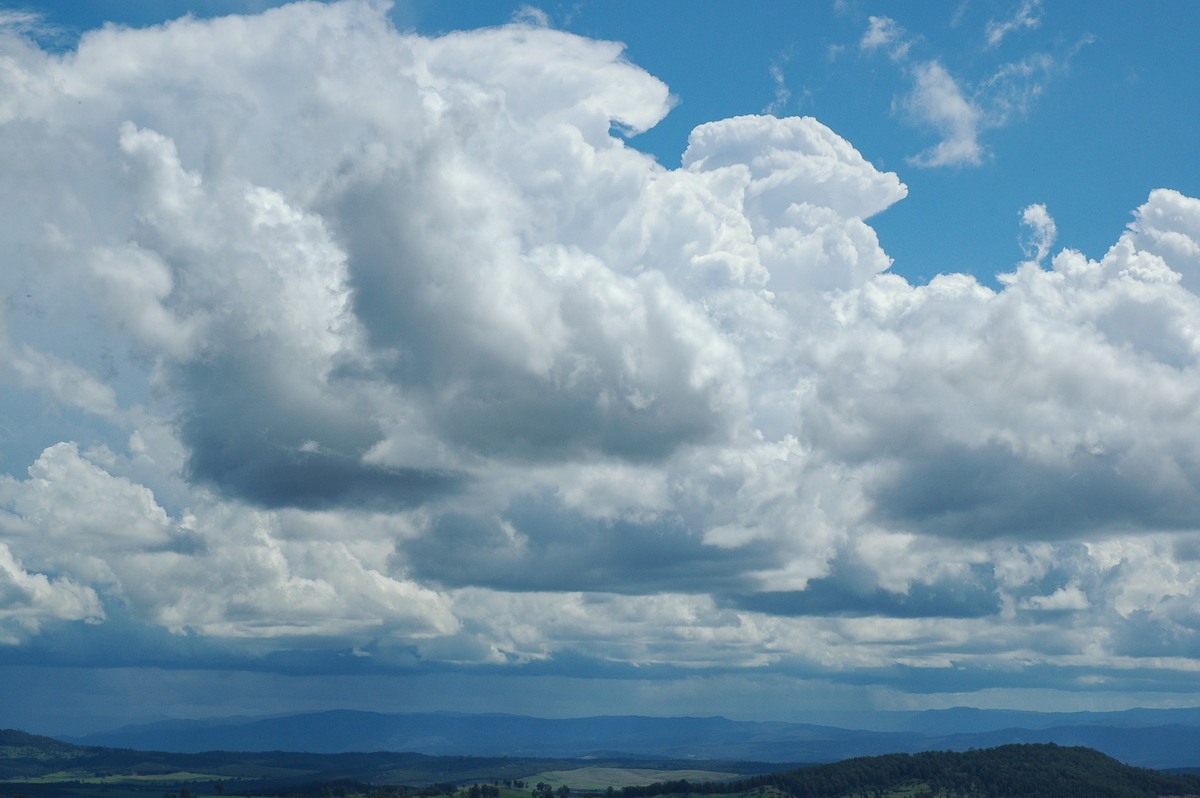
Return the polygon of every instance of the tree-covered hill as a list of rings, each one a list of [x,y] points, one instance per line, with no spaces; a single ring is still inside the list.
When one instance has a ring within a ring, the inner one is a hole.
[[[0,732],[0,783],[0,792],[50,798],[114,798],[117,787],[126,798],[159,795],[190,785],[189,793],[202,795],[203,786],[233,795],[323,795],[342,794],[417,795],[418,791],[380,787],[513,782],[533,774],[580,767],[582,760],[432,756],[389,752],[330,754],[215,751],[185,754],[80,746],[8,729]],[[692,783],[681,780],[625,788],[615,793],[623,798],[720,795],[724,798],[921,798],[1072,798],[1158,798],[1162,796],[1200,797],[1200,776],[1167,773],[1128,766],[1093,749],[1039,743],[1006,745],[990,749],[886,754],[769,773],[761,762],[705,762],[708,769],[749,775],[735,781]],[[656,767],[666,770],[696,769],[697,760],[652,763],[645,760],[587,759],[589,767]],[[506,790],[507,798],[525,798],[529,791]]]
[[[382,785],[391,784],[419,787],[440,784],[521,779],[538,772],[579,768],[581,760],[557,758],[442,756],[387,751],[323,754],[289,751],[240,751],[218,750],[195,753],[179,753],[77,745],[16,730],[0,730],[0,795],[44,793],[28,785],[38,784],[95,783],[136,785],[161,795],[165,788],[182,781],[210,784],[221,782],[233,795],[293,785],[340,781]],[[656,768],[663,770],[694,770],[697,762],[598,757],[586,761],[592,766]],[[767,763],[716,761],[708,769],[741,774],[760,774],[778,767]],[[17,790],[14,784],[27,785]]]
[[[749,794],[777,791],[793,798],[888,798],[892,796],[931,796],[935,798],[1155,798],[1159,796],[1200,796],[1200,777],[1166,773],[1129,766],[1091,749],[1043,744],[1014,744],[991,749],[960,752],[930,752],[864,757],[758,776],[734,782],[695,784],[672,782],[623,789],[624,798],[649,798],[662,795]]]

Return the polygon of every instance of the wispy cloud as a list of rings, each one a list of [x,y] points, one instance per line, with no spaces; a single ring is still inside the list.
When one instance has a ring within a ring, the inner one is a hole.
[[[1033,53],[1017,61],[999,64],[989,76],[973,81],[967,81],[951,73],[940,59],[917,60],[912,54],[914,45],[919,41],[892,18],[872,16],[858,46],[865,53],[884,52],[911,78],[912,88],[896,104],[914,124],[934,129],[942,138],[937,144],[907,160],[914,165],[929,167],[980,165],[988,152],[980,140],[984,130],[1006,126],[1026,115],[1051,78],[1064,73],[1070,60],[1079,49],[1092,40],[1085,36],[1065,54]],[[1010,22],[1014,25],[1035,26],[1040,4],[1035,0],[1024,4]],[[1000,38],[1013,27],[999,33]]]
[[[792,97],[792,93],[787,84],[784,68],[792,56],[786,52],[774,57],[768,70],[774,85],[774,99],[764,109],[764,113],[779,115],[786,111]]]
[[[523,4],[513,11],[511,18],[512,22],[527,24],[545,28],[551,27],[551,21],[549,15],[542,9],[529,4]]]
[[[1026,207],[1021,213],[1022,224],[1027,228],[1027,234],[1022,237],[1021,245],[1026,257],[1036,262],[1044,261],[1057,237],[1057,228],[1045,205],[1038,203]]]
[[[1052,77],[1064,68],[1063,62],[1047,53],[1036,53],[1016,62],[1001,65],[994,74],[980,84],[977,91],[979,95],[986,98],[989,106],[988,125],[992,127],[1001,127],[1026,115]]]
[[[984,117],[982,110],[964,95],[959,85],[939,62],[931,61],[915,66],[914,71],[915,85],[912,92],[904,100],[905,109],[917,123],[931,126],[939,132],[941,140],[937,145],[909,159],[912,164],[929,167],[967,165],[978,165],[982,160],[983,149],[979,142],[980,124]]]
[[[7,28],[11,30],[23,31],[27,31],[37,26],[41,21],[41,16],[32,12],[8,9],[4,9],[0,11],[0,27]]]
[[[999,20],[990,20],[987,24],[985,30],[986,43],[990,47],[998,46],[1008,34],[1024,29],[1032,29],[1040,26],[1042,15],[1042,0],[1022,0],[1021,4],[1013,11],[1012,15],[1007,18]]]
[[[53,47],[58,47],[67,42],[70,37],[69,32],[62,27],[51,23],[40,14],[24,10],[0,8],[0,32],[15,33]]]
[[[983,150],[979,142],[979,131],[984,114],[972,100],[965,95],[958,83],[938,60],[911,63],[909,57],[914,41],[896,21],[888,17],[870,16],[867,29],[859,42],[860,51],[868,52],[883,51],[911,75],[914,87],[900,104],[906,115],[916,124],[933,128],[941,135],[941,142],[908,160],[915,165],[932,167],[958,165],[976,165],[981,162]]]
[[[865,51],[885,50],[893,60],[902,61],[907,57],[912,43],[906,36],[903,28],[894,20],[888,17],[870,16],[867,30],[859,41],[859,48]]]
[[[961,23],[970,6],[971,0],[960,0],[948,23],[948,28],[957,28]]]

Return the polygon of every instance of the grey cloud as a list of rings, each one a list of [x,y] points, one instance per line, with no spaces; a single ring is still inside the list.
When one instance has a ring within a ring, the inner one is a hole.
[[[278,362],[278,352],[256,352],[248,348],[222,363],[203,363],[183,368],[188,400],[179,422],[182,439],[189,447],[188,473],[195,479],[261,506],[318,509],[345,506],[368,509],[398,509],[416,505],[461,489],[466,475],[438,468],[397,467],[363,462],[362,455],[383,436],[376,422],[356,416],[352,409],[325,397],[302,394],[289,388],[295,377],[277,372],[289,364]]]
[[[981,618],[996,614],[1001,608],[1001,599],[988,568],[980,566],[973,567],[968,575],[931,583],[915,581],[903,593],[886,590],[877,585],[875,575],[870,573],[848,574],[851,568],[835,563],[829,576],[810,580],[803,591],[766,591],[750,594],[732,595],[727,598],[736,606],[751,611],[784,616],[880,616],[900,618],[939,617]]]
[[[583,518],[542,497],[519,497],[501,516],[491,518],[445,512],[425,535],[400,544],[400,562],[407,563],[415,575],[452,588],[475,585],[503,591],[596,591],[634,595],[664,591],[708,593],[747,584],[743,571],[770,564],[770,551],[764,547],[751,547],[732,553],[704,545],[680,517],[670,516],[650,522]]]
[[[1019,455],[1003,444],[994,443],[973,447],[933,442],[889,467],[867,488],[882,522],[899,522],[922,533],[960,538],[1000,538],[1050,540],[1124,529],[1136,524],[1168,529],[1194,527],[1199,521],[1194,494],[1174,484],[1164,484],[1152,475],[1140,476],[1120,456],[1075,451],[1062,462],[1047,466]]]
[[[887,273],[891,261],[867,221],[908,190],[817,120],[743,116],[697,127],[680,168],[668,171],[612,134],[652,126],[671,104],[664,85],[623,59],[621,46],[520,25],[430,39],[395,31],[375,2],[289,5],[258,16],[93,32],[63,59],[25,44],[13,66],[23,77],[1,122],[0,242],[26,257],[0,275],[9,302],[2,356],[9,408],[40,426],[0,487],[4,630],[23,647],[42,629],[47,656],[66,662],[70,641],[173,640],[159,662],[245,663],[292,673],[311,666],[334,671],[347,652],[371,655],[345,672],[447,667],[595,673],[599,659],[624,675],[640,668],[790,673],[927,690],[1019,684],[1072,685],[1084,674],[1160,668],[1172,690],[1179,676],[1154,656],[1193,656],[1198,572],[1191,539],[1200,474],[1195,276],[1200,273],[1200,201],[1156,190],[1114,248],[1098,262],[1070,250],[1022,265],[992,289],[965,275],[943,275],[919,287]],[[928,68],[922,102],[962,159],[980,155],[978,108],[950,75]],[[1052,70],[1032,61],[995,83],[1018,112]],[[903,37],[880,21],[866,45],[895,46]]]
[[[343,507],[378,511],[397,510],[416,506],[461,490],[465,479],[462,475],[421,469],[370,465],[353,456],[279,448],[253,440],[217,441],[199,436],[186,438],[202,453],[189,459],[190,475],[197,480],[210,483],[249,502],[270,508],[293,507],[311,510],[321,510]]]
[[[996,294],[967,279],[946,277],[914,289],[883,281],[846,298],[856,321],[836,336],[812,339],[821,379],[811,383],[811,401],[801,406],[806,441],[817,450],[861,467],[864,490],[879,521],[905,523],[911,531],[969,538],[1011,536],[1043,539],[1135,529],[1178,529],[1193,526],[1198,442],[1178,424],[1193,413],[1190,367],[1199,351],[1183,320],[1194,313],[1194,296],[1180,290],[1166,260],[1133,250],[1131,232],[1098,263],[1066,251],[1055,258],[1052,271],[1028,264],[1004,280],[1006,287]],[[891,355],[879,359],[880,346],[891,347]]]
[[[373,344],[387,353],[387,377],[425,402],[429,419],[448,441],[486,454],[536,459],[597,451],[639,459],[661,458],[678,446],[716,436],[727,423],[720,406],[724,375],[696,387],[691,382],[704,343],[680,336],[678,314],[698,324],[700,336],[715,338],[665,284],[622,277],[588,261],[572,275],[572,264],[539,264],[535,254],[506,251],[510,241],[466,243],[477,237],[466,220],[441,219],[427,211],[430,201],[378,185],[351,190],[340,199],[335,212],[347,247],[355,310]],[[616,294],[629,319],[614,331],[599,293]],[[552,260],[582,259],[581,255],[566,252],[547,255]],[[562,274],[556,278],[544,273],[546,265]]]
[[[1182,671],[1161,672],[1156,669],[1110,669],[1087,666],[1028,664],[1005,668],[946,667],[934,670],[900,665],[878,670],[864,669],[860,671],[833,675],[830,680],[838,683],[886,685],[915,695],[941,693],[963,695],[985,690],[1005,689],[1035,691],[1041,689],[1094,694],[1108,692],[1141,692],[1161,678],[1165,691],[1192,692],[1200,681],[1192,674]]]
[[[1195,629],[1188,629],[1177,624],[1165,622],[1152,611],[1140,610],[1114,624],[1111,646],[1115,654],[1134,658],[1177,657],[1195,658],[1200,655],[1200,637]]]

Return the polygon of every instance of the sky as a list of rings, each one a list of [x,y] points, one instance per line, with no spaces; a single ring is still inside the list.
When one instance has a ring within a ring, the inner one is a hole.
[[[1200,124],[1200,7],[1190,1],[1088,5],[1049,0],[759,2],[740,5],[686,2],[267,2],[0,2],[0,685],[0,727],[76,735],[152,718],[271,714],[325,709],[705,716],[804,721],[835,713],[962,706],[1071,710],[1200,705],[1200,174],[1193,133]]]

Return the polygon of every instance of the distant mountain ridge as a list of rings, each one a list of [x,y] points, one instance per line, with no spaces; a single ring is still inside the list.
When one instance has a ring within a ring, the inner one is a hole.
[[[609,755],[663,759],[731,759],[770,762],[831,762],[852,757],[940,750],[962,751],[1015,743],[1050,743],[1093,748],[1128,764],[1156,768],[1200,767],[1200,708],[1112,712],[1046,713],[961,709],[879,714],[875,730],[802,723],[737,721],[721,717],[669,717],[613,716],[555,719],[499,714],[411,713],[391,714],[344,710],[270,717],[164,721],[123,727],[112,731],[58,739],[82,745],[179,752],[226,751],[296,751],[330,753],[385,751],[496,757],[583,757]]]

